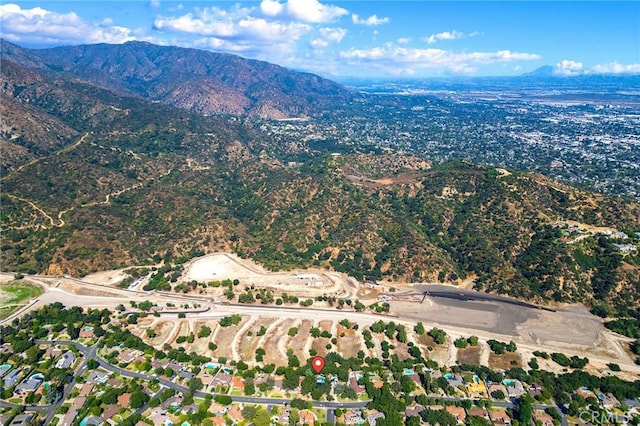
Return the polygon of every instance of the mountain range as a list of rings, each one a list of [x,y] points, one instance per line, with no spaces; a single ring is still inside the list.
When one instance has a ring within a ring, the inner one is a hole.
[[[102,44],[58,47],[38,50],[24,49],[3,40],[1,45],[3,58],[14,62],[24,67],[84,79],[109,90],[171,105],[201,114],[224,114],[258,116],[264,118],[280,118],[297,117],[317,112],[333,103],[352,99],[356,93],[341,85],[313,74],[292,71],[270,63],[247,59],[234,55],[175,47],[159,46],[143,42],[129,42],[119,45]]]
[[[563,243],[564,233],[553,223],[571,221],[628,230],[640,228],[640,205],[568,187],[536,174],[502,171],[461,161],[433,165],[424,159],[389,152],[382,154],[357,145],[336,156],[332,145],[309,145],[264,133],[257,118],[312,115],[348,102],[357,103],[360,95],[320,77],[238,57],[135,42],[118,46],[100,45],[31,50],[2,41],[0,92],[3,118],[0,139],[2,146],[2,266],[4,270],[82,275],[95,271],[163,261],[176,264],[210,251],[231,251],[257,260],[272,269],[325,266],[364,280],[410,282],[474,282],[477,288],[538,301],[579,301],[619,313],[638,312],[640,267],[637,257],[622,257],[605,238],[589,237],[572,244]]]

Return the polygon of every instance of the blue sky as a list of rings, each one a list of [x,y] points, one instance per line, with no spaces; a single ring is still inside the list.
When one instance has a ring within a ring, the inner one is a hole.
[[[331,77],[365,76],[388,77],[469,75],[474,76],[518,75],[544,65],[553,65],[557,74],[563,75],[640,73],[640,1],[541,2],[513,1],[486,2],[440,1],[372,1],[266,0],[246,2],[211,1],[153,1],[3,1],[0,6],[1,32],[3,38],[26,47],[39,47],[96,43],[122,43],[133,40],[233,53]]]

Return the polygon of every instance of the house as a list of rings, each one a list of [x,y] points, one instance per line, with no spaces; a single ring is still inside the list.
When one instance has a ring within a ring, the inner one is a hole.
[[[51,358],[55,358],[61,355],[62,354],[62,350],[58,347],[52,346],[47,345],[44,356],[47,357]]]
[[[124,393],[120,395],[119,395],[117,399],[117,405],[120,407],[127,408],[130,406],[131,394],[132,393]]]
[[[113,418],[119,412],[119,408],[116,404],[112,404],[108,406],[107,406],[103,412],[101,416],[101,419],[106,422],[108,420]]]
[[[119,361],[126,364],[130,363],[140,356],[141,352],[138,350],[136,350],[127,349],[120,352],[117,357]]]
[[[84,426],[98,426],[102,424],[102,420],[98,417],[94,416],[90,416],[85,418],[82,422]]]
[[[72,403],[72,407],[77,410],[78,410],[82,409],[87,399],[87,397],[83,396],[78,396],[78,397],[74,399]]]
[[[640,410],[640,401],[637,399],[626,399],[622,402],[630,409]]]
[[[217,416],[210,419],[213,422],[214,426],[222,426],[226,425],[226,423],[225,419],[221,416]]]
[[[77,415],[77,409],[73,407],[71,407],[68,411],[63,418],[61,423],[60,426],[72,426],[73,422],[75,419]]]
[[[9,425],[12,426],[28,426],[33,419],[34,418],[34,414],[30,413],[24,413],[18,415],[13,419]]]
[[[450,414],[456,419],[458,423],[463,424],[465,423],[466,417],[466,413],[463,407],[453,406],[445,406],[445,411]]]
[[[62,369],[66,369],[70,368],[75,361],[75,355],[70,351],[66,351],[56,363],[55,368]]]
[[[213,377],[209,374],[207,369],[203,369],[203,370],[199,372],[196,376],[198,378],[202,381],[204,387],[206,387],[210,385]]]
[[[543,411],[537,410],[533,412],[533,417],[535,421],[540,423],[543,426],[554,426],[553,419],[550,415]]]
[[[224,386],[228,385],[231,381],[232,380],[232,376],[226,373],[219,372],[211,381],[211,386]]]
[[[245,383],[244,379],[243,379],[239,377],[233,377],[231,382],[234,388],[244,388]]]
[[[380,412],[375,412],[377,413],[372,413],[368,415],[367,419],[368,423],[372,426],[376,426],[376,424],[379,419],[383,419],[385,418],[385,414]]]
[[[182,397],[177,395],[176,395],[165,400],[163,404],[162,403],[162,407],[166,409],[173,408],[179,408],[181,405],[182,401]]]
[[[233,421],[237,423],[243,420],[244,420],[244,418],[238,405],[234,404],[229,408],[228,413],[228,415]]]
[[[592,398],[597,399],[595,394],[590,390],[586,387],[581,387],[576,390],[576,394],[581,396],[585,398],[585,399],[590,398]]]
[[[467,412],[468,416],[471,417],[481,417],[485,419],[486,420],[490,420],[489,414],[487,410],[485,408],[479,407],[471,407]]]
[[[487,390],[484,383],[481,380],[477,379],[470,383],[466,384],[468,396],[472,398],[481,398],[487,396]]]
[[[151,415],[148,416],[149,420],[153,421],[154,426],[164,426],[165,423],[169,418],[168,414],[166,410],[157,410],[157,409],[152,411]]]
[[[79,334],[79,338],[91,339],[94,338],[94,330],[92,326],[86,325],[80,329]]]
[[[124,385],[123,382],[115,378],[110,378],[112,379],[108,379],[106,383],[107,385],[108,386],[112,388],[116,388],[116,389],[121,387]]]
[[[0,367],[0,378],[4,377],[11,369],[11,365],[7,364],[6,364]]]
[[[362,417],[362,413],[360,411],[350,410],[344,415],[345,417],[345,423],[348,424],[362,424],[364,421]]]
[[[94,384],[92,383],[86,383],[82,385],[79,392],[79,396],[89,396],[91,393],[94,387]]]
[[[6,354],[13,353],[13,347],[11,343],[6,342],[1,345],[0,346],[0,354]]]
[[[21,370],[17,369],[15,369],[5,376],[3,380],[4,388],[10,388],[14,386],[17,382],[20,376]]]
[[[183,414],[193,414],[198,412],[199,410],[199,405],[194,403],[193,404],[187,405],[181,408],[183,409],[181,410]]]
[[[45,379],[41,374],[37,373],[22,381],[21,383],[17,385],[14,391],[15,394],[22,395],[35,392],[41,385]]]
[[[447,374],[444,376],[447,381],[452,387],[456,388],[465,384],[461,376],[452,374]]]
[[[313,426],[315,422],[315,415],[309,410],[301,410],[299,413],[300,419],[300,423],[303,425],[308,425]]]
[[[513,398],[518,397],[522,395],[526,392],[523,385],[521,381],[513,379],[505,379],[503,382],[507,389],[509,398]]]
[[[212,413],[217,416],[221,416],[225,414],[227,410],[226,406],[224,406],[218,403],[214,402],[212,402],[210,406],[208,411]]]
[[[491,420],[494,424],[509,425],[511,424],[511,419],[504,409],[500,409],[494,408],[496,409],[493,409],[489,412]]]
[[[105,384],[111,374],[110,372],[94,370],[95,371],[92,371],[87,379],[87,383],[92,383]]]
[[[190,371],[186,370],[183,370],[178,373],[178,377],[185,379],[190,379],[196,376],[195,375],[195,374]]]
[[[488,387],[488,389],[489,395],[493,397],[492,395],[496,392],[502,392],[505,398],[508,396],[508,391],[506,387],[501,383],[490,383]]]
[[[527,391],[529,395],[535,398],[536,397],[542,394],[542,387],[539,385],[533,382]]]
[[[357,394],[355,395],[360,395],[365,392],[365,387],[359,384],[357,378],[355,374],[351,374],[349,378],[349,387]]]
[[[418,404],[414,401],[410,405],[406,407],[405,412],[406,417],[408,417],[419,416],[421,412],[425,409],[423,406]]]
[[[614,395],[610,393],[606,393],[606,394],[599,393],[598,395],[600,402],[602,406],[608,409],[611,409],[620,405],[620,403]]]

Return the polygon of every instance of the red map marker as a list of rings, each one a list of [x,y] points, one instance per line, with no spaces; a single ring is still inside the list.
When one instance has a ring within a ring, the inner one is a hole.
[[[312,367],[317,374],[321,372],[325,365],[325,361],[323,357],[319,356],[317,356],[312,359]]]

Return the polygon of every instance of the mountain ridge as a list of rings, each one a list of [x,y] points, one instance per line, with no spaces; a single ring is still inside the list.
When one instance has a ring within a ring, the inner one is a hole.
[[[267,62],[243,58],[235,55],[171,46],[160,46],[144,42],[128,42],[120,45],[102,44],[56,47],[44,49],[25,49],[3,40],[3,55],[28,68],[39,68],[87,79],[104,87],[124,94],[139,96],[148,100],[161,102],[205,115],[216,114],[246,115],[277,119],[302,116],[319,112],[323,108],[335,103],[353,99],[357,95],[354,91],[332,81],[313,74],[294,71]]]

